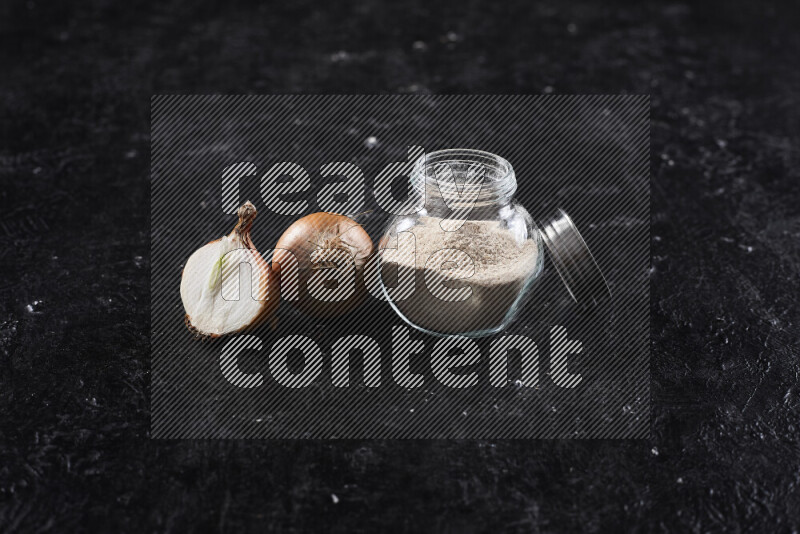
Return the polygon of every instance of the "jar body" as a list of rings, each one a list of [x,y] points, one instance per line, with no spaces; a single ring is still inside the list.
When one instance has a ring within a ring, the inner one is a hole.
[[[438,184],[431,192],[432,184],[419,184],[421,178],[418,173],[416,186],[420,192],[425,187],[426,197],[423,207],[413,214],[395,216],[389,223],[380,244],[382,283],[385,297],[396,312],[410,325],[431,334],[479,337],[494,334],[504,329],[513,319],[542,270],[544,254],[541,235],[527,211],[511,200],[516,184],[513,174],[483,179],[480,194],[467,201],[460,195],[461,203],[447,202]],[[443,151],[445,162],[460,161],[477,151]],[[468,165],[497,165],[485,159],[487,153],[478,153],[478,163],[471,161]],[[396,269],[394,278],[385,274]],[[430,158],[443,153],[431,153]]]

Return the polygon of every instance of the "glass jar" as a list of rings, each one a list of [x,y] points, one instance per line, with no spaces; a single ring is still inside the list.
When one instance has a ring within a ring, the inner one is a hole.
[[[384,280],[386,270],[380,269],[384,296],[398,315],[415,328],[434,335],[487,336],[501,331],[513,320],[531,287],[543,271],[545,247],[550,250],[553,262],[574,299],[584,295],[593,298],[603,290],[608,291],[599,269],[568,215],[560,210],[539,228],[525,208],[512,200],[518,186],[514,171],[508,160],[487,152],[464,149],[450,149],[424,154],[415,164],[410,176],[412,193],[416,198],[419,209],[411,214],[394,216],[389,222],[380,244],[380,262],[395,265],[395,280]]]

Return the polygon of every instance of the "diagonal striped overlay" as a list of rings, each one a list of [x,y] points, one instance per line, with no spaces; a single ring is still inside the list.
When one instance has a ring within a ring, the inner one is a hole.
[[[649,96],[620,95],[563,96],[459,95],[308,95],[230,96],[165,95],[152,97],[151,240],[152,437],[163,438],[643,438],[649,435],[649,242]],[[281,302],[276,329],[266,324],[227,338],[201,342],[185,329],[179,290],[182,267],[193,250],[230,232],[236,222],[235,208],[250,199],[260,211],[252,229],[254,243],[266,258],[285,229],[300,216],[322,210],[354,214],[377,244],[389,216],[376,203],[375,180],[387,165],[407,161],[411,146],[429,151],[467,147],[500,155],[513,165],[519,183],[515,199],[538,220],[560,207],[571,215],[602,269],[613,294],[611,302],[589,309],[574,304],[549,260],[516,319],[504,333],[480,339],[432,337],[412,329],[397,316],[386,301],[371,297],[343,316],[320,320],[304,315],[289,301]],[[270,171],[306,173],[308,187],[292,195],[279,195],[261,178]],[[433,364],[435,354],[464,365],[452,375]]]

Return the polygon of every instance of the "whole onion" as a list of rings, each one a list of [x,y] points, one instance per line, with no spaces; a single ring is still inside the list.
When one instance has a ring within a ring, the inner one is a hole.
[[[319,212],[301,218],[288,227],[276,245],[272,265],[274,271],[280,274],[285,293],[288,285],[296,284],[297,299],[292,303],[303,312],[314,317],[335,317],[351,311],[362,301],[366,293],[363,274],[364,266],[373,251],[372,240],[362,226],[347,216],[326,212]]]

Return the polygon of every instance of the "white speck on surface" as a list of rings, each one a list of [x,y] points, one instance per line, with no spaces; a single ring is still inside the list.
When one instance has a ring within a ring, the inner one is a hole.
[[[445,40],[448,42],[452,42],[450,43],[456,42],[460,39],[459,35],[455,32],[454,31],[449,31],[445,36]]]
[[[726,141],[722,139],[718,139],[717,138],[716,143],[719,148],[723,148],[723,149],[727,147],[727,141]]]
[[[130,159],[131,159],[135,158],[138,154],[138,152],[134,149],[130,149],[132,150],[128,150],[125,154],[125,158]]]
[[[425,42],[421,41],[415,41],[412,45],[413,50],[418,51],[423,51],[427,50],[427,45]]]
[[[368,136],[364,143],[367,148],[371,149],[376,147],[379,143],[377,137],[373,136]]]
[[[554,88],[553,87],[548,85],[543,88],[542,92],[546,94],[551,94],[554,92]]]
[[[684,481],[682,477],[678,477],[676,481],[679,484],[683,484],[684,482]]]
[[[32,172],[33,172],[34,175],[38,175],[40,172],[41,174],[42,168],[40,167],[35,167]]]
[[[351,57],[345,50],[341,50],[331,54],[330,58],[331,62],[336,63],[346,61]]]
[[[26,307],[26,308],[29,313],[33,313],[34,311],[33,305],[29,304]]]
[[[340,501],[337,495],[332,493],[331,495],[331,499],[333,503],[334,504],[338,504]]]
[[[659,451],[657,447],[653,447],[651,450],[651,454],[655,456],[657,456],[659,455]]]

